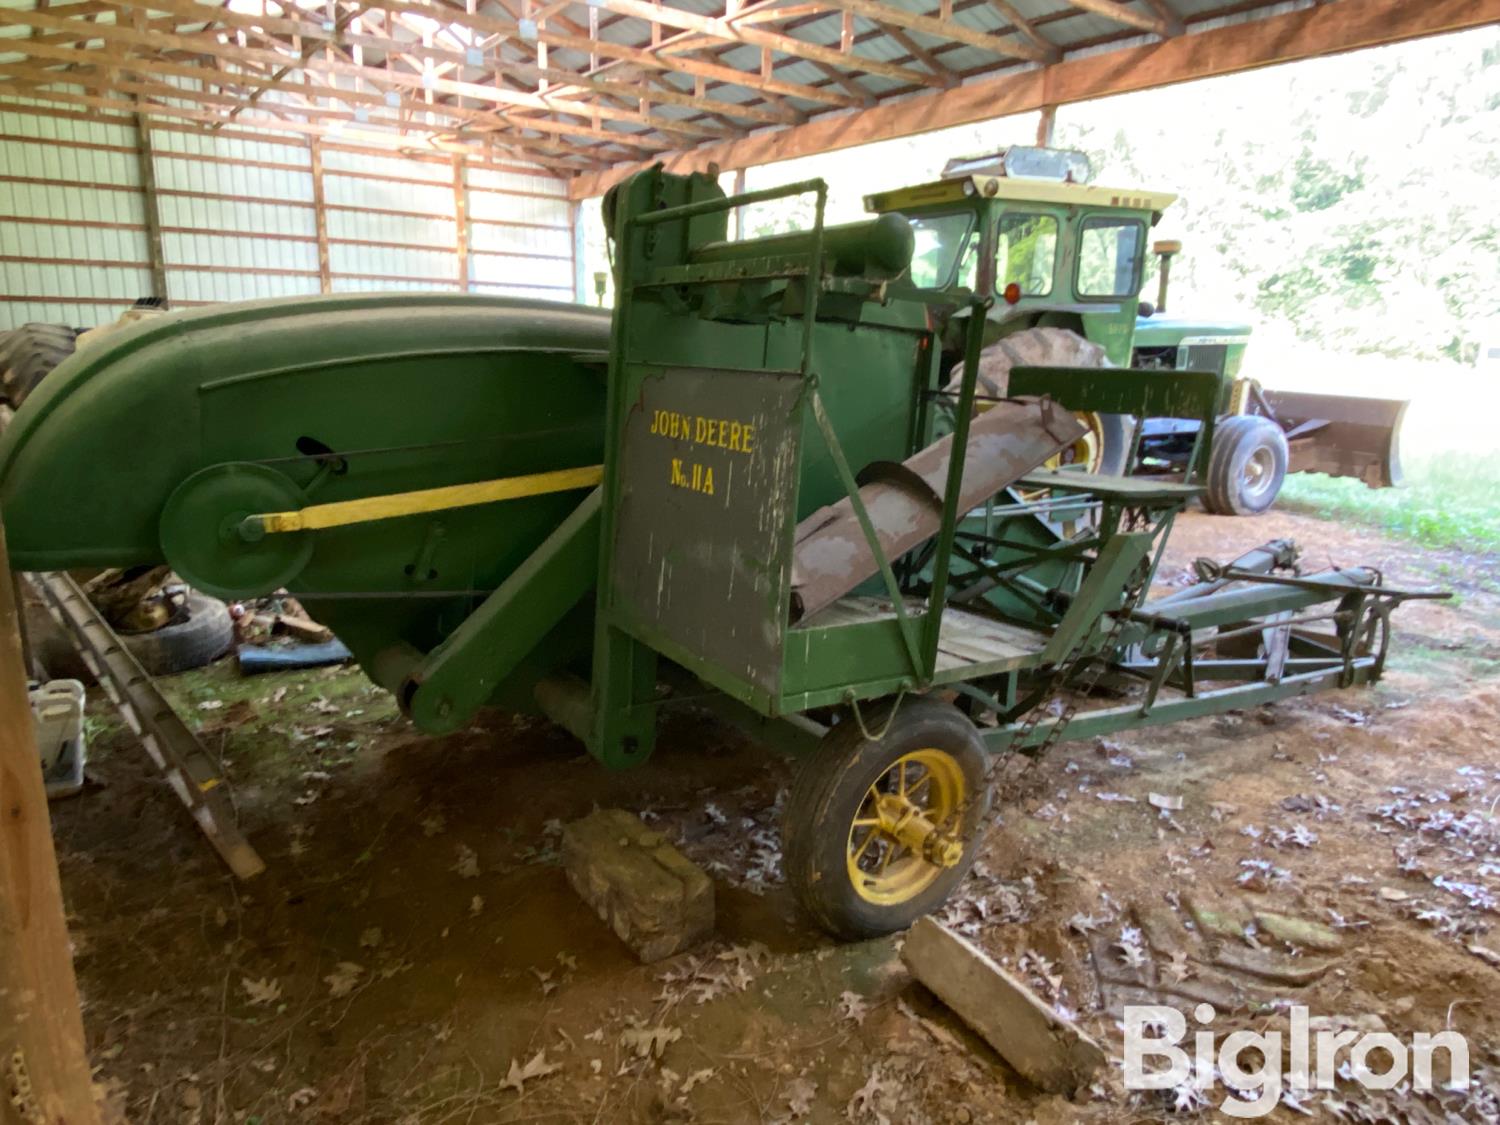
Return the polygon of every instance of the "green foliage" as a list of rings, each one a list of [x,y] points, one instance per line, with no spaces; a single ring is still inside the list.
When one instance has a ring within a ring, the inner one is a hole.
[[[1088,150],[1103,183],[1168,188],[1180,193],[1154,237],[1182,237],[1186,247],[1174,284],[1185,306],[1205,316],[1252,312],[1259,321],[1282,321],[1304,340],[1328,350],[1472,362],[1482,341],[1494,338],[1500,277],[1500,218],[1492,203],[1500,177],[1500,32],[1489,30],[1195,84],[1192,105],[1177,90],[1158,91],[1072,107],[1059,120],[1058,143]]]
[[[1298,212],[1322,211],[1334,206],[1346,196],[1361,189],[1365,184],[1362,170],[1349,173],[1343,172],[1324,160],[1317,158],[1305,147],[1298,155],[1294,165],[1294,174],[1289,190],[1291,204]],[[1363,161],[1358,162],[1362,169]]]
[[[1416,540],[1428,546],[1456,548],[1473,553],[1500,553],[1500,455],[1440,454],[1406,464],[1407,483],[1401,488],[1372,490],[1355,480],[1300,473],[1287,478],[1279,503],[1281,507],[1309,512],[1324,518],[1360,523]]]

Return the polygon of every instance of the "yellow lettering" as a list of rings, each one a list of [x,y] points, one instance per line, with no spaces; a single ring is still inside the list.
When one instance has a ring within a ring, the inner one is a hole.
[[[743,444],[743,452],[749,454],[753,452],[753,443],[755,436],[755,428],[753,424],[748,423],[744,425]]]
[[[670,484],[680,487],[685,485],[686,483],[682,470],[682,463],[681,459],[673,458],[671,462]]]
[[[714,489],[712,467],[708,465],[705,469],[703,485],[702,491],[709,495],[714,495]]]
[[[705,439],[706,419],[699,415],[696,419],[695,428],[693,434],[693,440],[701,444]]]
[[[730,429],[728,448],[731,451],[740,451],[740,439],[743,426],[736,422],[731,424]]]
[[[661,415],[661,411],[654,411],[651,421],[649,431],[652,435],[659,433],[659,422]]]

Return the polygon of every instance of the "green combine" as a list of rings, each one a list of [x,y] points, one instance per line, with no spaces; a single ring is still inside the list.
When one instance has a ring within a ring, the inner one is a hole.
[[[865,223],[825,229],[821,182],[726,199],[711,178],[654,171],[630,178],[605,201],[619,300],[612,316],[575,306],[461,296],[338,296],[224,306],[154,317],[72,357],[37,387],[0,441],[0,497],[14,565],[23,571],[167,563],[191,586],[231,599],[287,588],[337,634],[423,731],[454,731],[487,704],[542,713],[577,734],[602,764],[623,768],[649,758],[664,708],[708,708],[769,742],[805,756],[785,814],[787,878],[810,916],[848,938],[897,930],[944,901],[971,865],[990,802],[989,764],[1008,754],[1042,754],[1057,742],[1369,683],[1382,675],[1393,606],[1424,593],[1389,589],[1371,567],[1301,573],[1293,545],[1276,541],[1227,564],[1202,564],[1198,583],[1155,600],[1149,593],[1174,518],[1203,493],[1223,415],[1226,370],[1011,364],[1003,388],[986,385],[985,350],[1027,331],[1080,323],[1125,359],[1135,330],[1132,308],[1038,309],[979,258],[973,286],[929,285],[943,265],[929,232],[946,213],[994,247],[991,180],[946,181]],[[1114,288],[1139,286],[1138,244],[1161,200],[1057,184],[1061,262],[1097,228],[1118,251]],[[1128,420],[1125,465],[1140,464],[1153,420],[1180,423],[1187,447],[1173,478],[1102,474],[1076,454],[1099,446],[1100,420]],[[772,239],[727,241],[732,208],[798,194],[816,196],[814,228]]]

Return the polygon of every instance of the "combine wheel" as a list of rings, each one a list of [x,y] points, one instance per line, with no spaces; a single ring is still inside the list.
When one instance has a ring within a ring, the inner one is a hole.
[[[77,332],[72,328],[64,325],[32,322],[0,335],[0,398],[14,408],[18,408],[45,376],[75,352]]]
[[[797,777],[784,816],[784,857],[787,877],[803,908],[820,926],[839,938],[857,940],[903,929],[940,906],[972,866],[988,804],[983,745],[973,724],[952,705],[921,697],[897,705],[893,720],[891,705],[871,710],[861,724],[848,717],[831,730]]]
[[[1288,468],[1289,452],[1286,436],[1277,424],[1263,416],[1239,415],[1223,420],[1215,429],[1209,460],[1204,501],[1209,511],[1225,515],[1255,515],[1268,509],[1279,494]]]

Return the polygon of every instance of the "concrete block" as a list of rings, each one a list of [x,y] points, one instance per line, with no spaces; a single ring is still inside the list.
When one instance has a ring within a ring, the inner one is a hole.
[[[976,946],[927,917],[913,925],[902,948],[902,957],[916,978],[982,1036],[1019,1074],[1046,1091],[1070,1094],[1086,1085],[1106,1060],[1104,1050],[1078,1027],[1052,1010],[1023,982],[1009,974]]]
[[[563,831],[563,862],[568,879],[577,892],[633,951],[642,962],[653,962],[687,949],[710,934],[714,923],[713,885],[707,875],[669,843],[662,834],[647,827],[638,817],[622,809],[605,809],[568,824]]]

